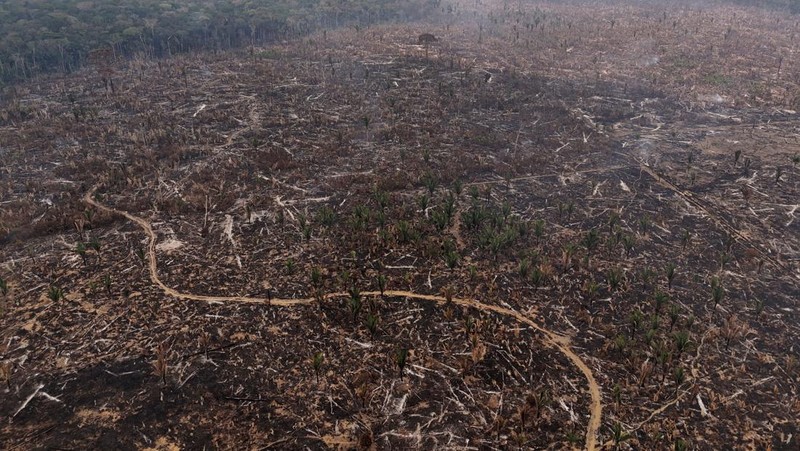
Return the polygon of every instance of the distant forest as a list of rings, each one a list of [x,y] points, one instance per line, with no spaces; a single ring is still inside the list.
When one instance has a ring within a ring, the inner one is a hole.
[[[100,54],[118,58],[138,53],[158,57],[186,51],[204,49],[227,49],[305,34],[320,27],[365,24],[390,20],[404,21],[421,17],[440,7],[440,0],[15,0],[0,2],[0,82],[24,79],[41,72],[70,72],[86,63],[92,51],[104,49]]]
[[[24,79],[41,72],[71,72],[89,62],[91,52],[104,49],[100,59],[127,57],[140,52],[148,57],[158,57],[194,50],[222,50],[299,36],[322,27],[336,27],[344,25],[363,25],[386,21],[405,21],[427,16],[443,7],[440,0],[18,0],[8,1],[0,0],[0,83]],[[800,0],[718,0],[719,2],[772,8],[792,12],[800,12]],[[556,3],[564,1],[574,4],[581,2],[574,0],[550,0]],[[669,2],[659,3],[668,8]]]
[[[800,13],[800,0],[726,0],[730,2],[742,5],[762,7],[784,10],[793,13]]]

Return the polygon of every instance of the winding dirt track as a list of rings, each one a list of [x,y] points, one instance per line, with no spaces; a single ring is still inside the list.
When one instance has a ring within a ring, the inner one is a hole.
[[[590,413],[585,442],[585,449],[591,451],[597,449],[597,435],[602,421],[602,400],[600,390],[592,371],[580,357],[569,348],[569,338],[544,328],[523,314],[514,310],[494,305],[485,304],[473,299],[454,298],[450,300],[455,304],[509,317],[542,333],[545,338],[545,343],[554,347],[567,357],[584,375],[588,384],[588,390],[591,398]],[[166,294],[175,298],[190,301],[232,303],[244,303],[283,306],[309,305],[315,302],[315,298],[293,299],[274,298],[270,300],[264,298],[250,297],[207,296],[180,292],[164,284],[158,276],[157,266],[156,245],[157,237],[152,227],[148,221],[132,214],[103,205],[93,198],[97,187],[93,187],[84,197],[84,202],[100,210],[120,215],[140,226],[148,236],[149,240],[147,254],[150,280]],[[427,301],[443,304],[447,300],[440,296],[420,294],[406,291],[387,290],[383,294],[387,296]],[[324,299],[345,297],[349,294],[337,292],[325,294]],[[361,292],[365,296],[379,296],[381,292]]]

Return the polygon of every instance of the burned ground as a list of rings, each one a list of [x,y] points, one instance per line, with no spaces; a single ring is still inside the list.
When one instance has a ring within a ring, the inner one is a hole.
[[[562,448],[610,444],[660,450],[683,442],[696,449],[796,447],[800,414],[797,313],[800,235],[795,220],[800,179],[794,68],[788,59],[776,79],[768,51],[757,66],[755,47],[788,48],[790,23],[756,10],[723,8],[675,13],[665,19],[658,9],[635,9],[632,16],[649,18],[649,35],[635,51],[619,43],[627,34],[644,33],[620,8],[602,6],[591,18],[580,8],[554,6],[517,13],[498,8],[484,27],[426,24],[337,31],[243,54],[195,55],[160,61],[135,60],[116,70],[113,93],[94,71],[22,85],[0,118],[3,147],[2,277],[9,284],[0,319],[4,388],[2,439],[12,447],[137,447],[410,448]],[[706,44],[717,32],[724,43],[692,66],[675,55]],[[156,348],[167,342],[165,381],[155,372]],[[415,44],[415,37],[431,30],[441,39],[427,49]],[[411,353],[401,378],[396,357],[402,349]],[[730,78],[702,75],[714,64]],[[766,31],[757,38],[746,31],[758,25]]]

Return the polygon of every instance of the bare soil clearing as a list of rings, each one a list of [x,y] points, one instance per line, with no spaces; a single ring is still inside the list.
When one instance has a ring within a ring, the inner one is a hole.
[[[23,85],[1,112],[0,275],[9,288],[0,298],[1,441],[11,448],[146,448],[515,449],[672,449],[684,442],[691,449],[793,449],[800,434],[798,299],[800,295],[800,120],[796,112],[798,62],[787,56],[777,70],[773,56],[791,54],[793,21],[760,10],[717,7],[669,11],[601,5],[594,9],[534,4],[515,10],[492,4],[476,16],[467,4],[435,23],[341,30],[239,54],[186,56],[158,62],[135,60],[117,69],[113,93],[94,71]],[[433,33],[439,41],[418,45],[422,33]]]

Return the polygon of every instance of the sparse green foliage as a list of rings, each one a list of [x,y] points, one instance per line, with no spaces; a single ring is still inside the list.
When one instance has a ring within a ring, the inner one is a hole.
[[[593,280],[589,280],[584,283],[583,288],[584,296],[588,303],[588,307],[591,308],[594,301],[598,295],[599,285]]]
[[[425,193],[425,194],[420,195],[417,200],[418,206],[419,204],[420,210],[424,213],[428,208],[430,203],[430,199],[429,195]]]
[[[637,332],[641,326],[644,317],[641,311],[637,309],[630,313],[629,317],[629,321],[631,326],[631,335],[634,336]]]
[[[752,165],[752,160],[748,157],[749,158],[745,158],[743,168],[743,174],[745,177],[749,177],[750,171],[750,169]]]
[[[548,388],[545,388],[528,395],[526,399],[526,404],[528,408],[534,412],[537,419],[541,417],[542,411],[552,403],[552,394]]]
[[[720,270],[724,269],[726,264],[730,261],[731,258],[729,253],[727,252],[720,252],[718,255],[718,259]]]
[[[517,269],[518,274],[522,280],[526,280],[530,277],[532,266],[531,260],[526,257],[521,259],[518,266],[518,271]]]
[[[652,286],[657,277],[657,272],[647,265],[647,267],[642,268],[638,274],[638,276],[644,287],[648,288]]]
[[[395,362],[397,366],[399,371],[399,375],[402,380],[403,377],[403,373],[405,366],[406,368],[407,361],[409,354],[409,348],[401,348],[396,350],[395,357]]]
[[[599,72],[591,88],[528,76],[528,66],[494,72],[493,80],[480,87],[480,73],[471,75],[456,96],[448,99],[441,88],[438,96],[432,91],[436,83],[456,85],[469,51],[459,51],[464,46],[462,30],[448,34],[436,59],[457,58],[458,69],[443,70],[439,61],[424,62],[414,47],[403,45],[394,28],[367,30],[359,38],[370,42],[356,61],[344,46],[317,47],[311,40],[275,47],[287,56],[280,65],[257,65],[246,58],[236,69],[236,90],[231,91],[216,80],[226,73],[220,56],[201,61],[194,68],[191,61],[163,62],[157,66],[165,81],[186,63],[205,87],[222,89],[220,95],[191,96],[191,86],[174,95],[174,86],[165,87],[167,111],[137,115],[136,126],[142,128],[119,136],[112,132],[91,134],[110,125],[113,130],[118,119],[146,102],[139,102],[135,77],[125,82],[124,94],[105,96],[85,90],[88,101],[96,101],[98,111],[119,110],[123,113],[102,114],[98,123],[67,124],[67,142],[54,144],[55,148],[99,140],[109,146],[89,145],[89,153],[68,151],[93,163],[96,153],[99,169],[105,157],[122,167],[128,160],[154,165],[136,167],[118,179],[101,173],[99,177],[69,177],[69,164],[55,171],[62,176],[79,182],[64,182],[69,191],[67,210],[50,209],[38,227],[46,230],[54,216],[59,228],[80,201],[76,196],[97,185],[119,208],[131,207],[131,214],[101,208],[98,226],[115,220],[126,234],[121,239],[110,231],[102,260],[109,260],[105,266],[121,272],[89,277],[72,274],[80,267],[75,253],[94,264],[98,250],[89,240],[98,231],[65,235],[76,248],[65,249],[72,268],[58,268],[58,254],[39,261],[18,263],[16,259],[7,265],[14,273],[14,296],[27,288],[15,284],[59,283],[70,290],[70,302],[80,300],[79,293],[86,293],[88,302],[104,297],[95,290],[99,281],[110,295],[113,275],[114,295],[121,294],[128,281],[137,298],[151,298],[160,286],[169,295],[188,299],[260,302],[264,287],[245,274],[250,270],[265,275],[283,295],[276,302],[285,305],[302,304],[302,314],[294,315],[307,327],[318,313],[319,330],[308,340],[310,343],[327,341],[341,321],[354,339],[367,338],[367,346],[356,341],[342,356],[341,343],[301,349],[301,359],[281,351],[275,357],[298,361],[306,373],[310,362],[319,384],[321,369],[331,377],[331,409],[344,410],[351,420],[361,414],[363,422],[346,425],[355,433],[371,436],[373,426],[384,442],[386,429],[379,419],[387,412],[377,412],[390,384],[383,380],[396,364],[401,379],[408,360],[412,380],[438,392],[439,379],[458,378],[448,365],[456,366],[469,351],[468,340],[486,337],[490,355],[474,373],[453,386],[455,406],[477,400],[486,426],[494,416],[516,421],[510,410],[522,404],[512,385],[552,384],[557,404],[545,411],[540,430],[506,426],[495,442],[484,446],[509,447],[511,430],[517,428],[519,443],[530,447],[563,447],[552,440],[562,438],[566,430],[586,431],[590,440],[601,438],[598,448],[613,437],[615,446],[635,433],[636,441],[621,446],[667,448],[681,431],[669,429],[664,439],[657,443],[647,438],[658,428],[646,421],[673,423],[683,416],[679,409],[697,409],[683,397],[678,404],[669,404],[673,381],[686,396],[697,384],[715,379],[710,365],[725,364],[735,378],[740,368],[755,368],[750,343],[733,343],[734,358],[719,358],[717,318],[703,304],[711,299],[715,310],[741,314],[759,296],[776,306],[760,321],[764,327],[778,325],[783,300],[770,298],[768,282],[783,290],[787,269],[792,269],[791,255],[769,247],[764,235],[772,224],[779,229],[790,220],[787,197],[793,192],[797,171],[785,159],[783,181],[779,171],[774,179],[784,185],[772,186],[768,171],[775,167],[774,155],[754,155],[759,176],[750,181],[759,200],[764,199],[754,210],[716,209],[717,195],[742,182],[732,174],[711,174],[716,166],[739,172],[741,150],[734,159],[737,168],[727,167],[731,154],[724,155],[721,166],[714,149],[700,151],[706,145],[721,145],[726,137],[720,135],[705,144],[697,142],[703,130],[693,129],[685,133],[676,126],[644,128],[660,115],[662,106],[675,106],[675,101],[642,106],[639,101],[657,88],[645,79],[646,90],[636,86],[624,96],[621,87]],[[213,228],[206,240],[212,251],[196,254],[198,224],[175,230],[195,244],[183,249],[196,255],[175,252],[161,242],[169,231],[167,225],[147,221],[171,220],[186,214],[201,219],[202,198],[206,198],[206,217],[215,225],[227,213],[238,211],[245,200],[269,213],[255,214],[253,222],[241,223],[241,253],[255,253],[237,275],[232,267],[224,274],[192,275],[192,269],[204,269],[196,262],[205,257],[210,265],[229,266],[229,255],[214,254],[225,242]],[[600,47],[585,47],[579,32],[593,33],[600,29],[577,23],[571,37],[559,17],[542,24],[553,27],[564,40],[564,57],[573,49],[574,80],[587,81],[578,71],[585,69],[582,58]],[[731,265],[738,273],[715,271],[720,230],[747,226],[743,213],[762,226],[752,230],[752,237],[743,232],[735,253],[725,251],[724,256],[743,256]],[[676,167],[690,147],[701,160],[696,168],[704,185],[693,193],[686,193],[686,178]],[[599,433],[602,437],[594,437],[598,395],[591,371],[602,385],[601,401],[609,401],[611,386],[615,402],[636,404],[605,416]],[[117,258],[121,243],[145,243],[148,247],[137,250],[150,267],[140,269],[135,262],[110,261]],[[719,408],[721,399],[732,393],[721,393],[709,401],[716,417],[704,419],[716,435],[730,413]],[[344,385],[345,377],[364,379],[370,402],[349,404],[352,387]],[[748,284],[747,273],[751,273],[749,248],[768,261],[764,279]],[[30,187],[15,181],[5,189],[25,201],[39,202],[39,192],[24,199]],[[244,84],[249,78],[267,79],[282,86],[265,93]],[[62,317],[70,321],[80,315],[78,303],[65,302],[48,313],[74,313]],[[364,55],[377,48],[379,39],[402,53],[401,57],[381,53],[377,59]],[[326,68],[322,60],[328,51],[337,59],[338,76],[313,70]],[[643,362],[653,367],[638,391],[632,375]],[[456,416],[446,418],[438,426],[449,427],[460,421],[458,409],[447,400],[443,410]],[[533,46],[544,51],[551,48],[547,35],[532,28],[522,39],[536,40],[541,35],[543,44]],[[373,74],[370,82],[345,80],[348,69],[358,75],[367,64]],[[239,340],[238,334],[232,339],[222,320],[220,346],[214,353],[225,355],[227,343]],[[499,25],[486,30],[493,46],[509,35]],[[529,19],[521,10],[515,25],[511,25],[514,15],[498,19],[509,26],[524,26]],[[654,151],[676,151],[660,160],[646,157],[647,147],[654,145]],[[653,383],[657,360],[668,378],[666,385]],[[730,291],[727,298],[718,279],[711,280],[710,299],[702,286],[716,273]],[[438,312],[438,301],[449,311],[442,324],[427,317]],[[287,212],[286,228],[272,225],[272,213]],[[686,250],[690,238],[689,227],[697,234],[691,253],[680,253],[679,240]],[[654,85],[665,72],[666,59],[652,69]],[[63,291],[52,285],[46,295],[55,302],[63,298]],[[400,103],[396,111],[387,111],[383,105],[391,94]],[[173,109],[181,120],[168,122],[165,131],[157,128]],[[293,39],[298,30],[274,30],[278,39]],[[331,432],[322,423],[307,425],[313,435]],[[258,323],[276,315],[277,309],[260,309]],[[345,143],[326,142],[340,129],[347,135]],[[191,116],[200,102],[216,102],[200,115]],[[359,91],[336,99],[349,85],[368,93],[368,99]],[[248,138],[259,133],[266,141],[248,148]],[[692,312],[701,316],[696,328],[684,323]],[[298,28],[315,27],[326,20],[322,14],[314,23],[299,22]],[[254,393],[252,388],[226,385],[233,393]],[[310,305],[305,298],[324,294],[325,303]],[[390,395],[403,396],[408,384],[392,387]],[[10,131],[24,122],[15,117],[5,120]],[[570,329],[582,329],[570,344],[561,334],[571,335]],[[363,145],[364,136],[375,133],[375,145]],[[617,23],[629,30],[642,27],[629,21]],[[147,319],[160,312],[145,306],[143,313]],[[178,345],[184,338],[176,335],[174,360],[178,363]],[[683,90],[678,97],[691,100],[697,94]],[[629,122],[634,110],[651,111]],[[513,182],[513,189],[502,189],[502,177]],[[528,347],[544,347],[546,351],[528,355]],[[594,359],[590,372],[579,358]],[[259,97],[254,104],[251,97],[238,98],[239,91]],[[29,146],[9,146],[10,152],[22,152]],[[381,353],[381,362],[368,361],[370,354]],[[135,153],[114,157],[120,147]],[[117,315],[95,320],[101,327]],[[37,94],[23,89],[23,102]],[[320,348],[331,354],[332,362],[325,362]],[[592,420],[585,413],[591,394]],[[603,6],[603,17],[610,18],[612,8]],[[312,386],[311,374],[305,373],[305,387]],[[547,359],[562,350],[569,357]],[[418,328],[435,325],[434,335]],[[196,368],[187,367],[181,377],[191,375]],[[547,6],[565,14],[573,9]],[[0,279],[0,291],[5,295],[8,286]],[[47,285],[40,285],[38,295],[44,297]],[[421,348],[410,357],[406,347]],[[294,69],[292,75],[278,74],[279,70]],[[469,20],[489,24],[485,16]],[[41,271],[29,279],[23,271]],[[689,384],[677,375],[685,369]],[[719,118],[710,121],[718,125],[730,122]],[[343,32],[352,48],[354,36]],[[598,121],[593,131],[583,124]],[[732,103],[741,104],[741,96],[731,97]],[[712,184],[721,176],[723,189]],[[770,340],[767,351],[781,344]],[[419,344],[433,339],[439,346]],[[84,282],[92,281],[91,290],[84,290]],[[198,366],[181,356],[182,364]],[[785,148],[774,151],[786,159]],[[544,405],[535,393],[533,404]],[[211,157],[209,165],[195,160]],[[27,250],[11,256],[26,258]],[[259,192],[247,192],[259,182]],[[285,204],[274,196],[289,196]],[[443,363],[428,369],[433,359]],[[585,393],[586,378],[593,393]],[[712,14],[698,13],[705,22]],[[387,273],[394,284],[387,290]],[[748,327],[759,328],[753,317]],[[743,117],[757,117],[754,109]],[[384,83],[389,83],[391,92],[384,92]],[[565,146],[554,152],[558,140]],[[762,134],[769,145],[767,127]],[[75,329],[80,340],[83,326]],[[363,11],[371,16],[378,8]],[[723,49],[723,56],[737,49]],[[471,420],[464,425],[482,426]],[[158,191],[144,196],[150,187]],[[211,286],[212,294],[200,294]],[[468,435],[482,432],[474,427]],[[342,284],[336,275],[343,270]],[[364,362],[352,357],[363,354]]]
[[[572,215],[574,211],[574,203],[571,201],[566,203],[559,203],[558,208],[559,215],[559,219],[565,219],[568,223],[571,219]]]
[[[383,296],[387,286],[388,282],[388,281],[387,277],[383,274],[379,274],[376,278],[377,285],[381,296]]]
[[[680,307],[676,304],[671,304],[669,310],[670,326],[669,331],[671,332],[672,331],[680,316]]]
[[[379,232],[385,232],[384,225],[385,227],[387,217],[386,212],[386,211],[382,209],[378,209],[374,214],[374,217],[377,223],[380,227]]]
[[[452,188],[453,192],[457,197],[460,196],[463,190],[463,182],[459,179],[455,179],[453,183],[453,187]]]
[[[9,289],[9,285],[6,279],[0,278],[0,294],[1,294],[5,297],[8,293]]]
[[[724,296],[724,289],[721,284],[720,280],[715,276],[711,281],[711,299],[713,303],[713,309],[716,310],[717,305],[721,302]]]
[[[86,209],[88,210],[84,210],[84,218],[86,219],[87,225],[88,225],[90,229],[92,226],[92,222],[95,215],[95,211],[92,209]]]
[[[135,253],[142,263],[144,263],[145,259],[146,256],[145,251],[142,247],[138,247],[135,249]]]
[[[445,261],[449,269],[453,269],[457,267],[460,260],[459,253],[454,250],[447,250],[444,255]]]
[[[447,217],[448,221],[454,217],[455,212],[456,196],[452,192],[448,192],[445,197],[444,201],[443,210]]]
[[[681,240],[682,248],[685,252],[686,247],[689,245],[691,238],[691,234],[688,230],[684,230],[682,234]]]
[[[621,424],[617,422],[610,427],[611,435],[612,441],[613,439],[615,449],[618,449],[621,443],[629,439],[630,439],[630,435],[625,432]]]
[[[510,437],[513,442],[519,450],[524,448],[529,439],[527,434],[523,431],[512,430]],[[479,41],[480,43],[480,38]]]
[[[311,282],[313,287],[317,289],[321,288],[322,284],[322,273],[320,269],[320,268],[316,266],[312,268],[310,276]]]
[[[312,360],[312,367],[314,371],[316,378],[317,384],[319,384],[319,378],[322,366],[324,362],[324,352],[318,351],[313,355]]]
[[[99,240],[95,237],[92,237],[88,244],[88,248],[92,249],[95,253],[99,256],[101,248],[101,244]]]
[[[661,322],[661,318],[659,314],[652,314],[650,318],[650,330],[651,330],[655,331],[659,329]]]
[[[396,225],[397,239],[400,244],[405,244],[413,241],[414,237],[414,232],[412,227],[410,223],[401,219]]]
[[[537,241],[542,241],[540,240],[544,237],[545,231],[545,224],[544,220],[538,219],[540,220],[535,220],[533,223],[533,234],[535,238],[536,236]]]
[[[661,291],[658,290],[653,294],[655,314],[659,314],[662,308],[669,300],[669,295]]]
[[[666,374],[667,365],[672,359],[672,353],[665,344],[660,344],[656,351],[656,359],[659,364],[661,368],[662,376],[662,382],[665,378]]]
[[[626,257],[630,257],[631,254],[636,245],[636,237],[631,234],[624,234],[621,239],[623,245],[626,253]]]
[[[349,289],[352,277],[351,272],[346,269],[342,269],[342,270],[339,275],[339,280],[343,287],[343,289],[347,290]]]
[[[674,370],[673,374],[676,385],[675,390],[676,394],[680,387],[683,383],[685,380],[685,373],[683,367],[678,366]]]
[[[331,208],[326,205],[321,207],[317,212],[316,217],[317,222],[322,225],[326,227],[330,227],[335,223],[336,219],[336,215],[335,211]]]
[[[464,318],[464,327],[467,335],[469,335],[473,333],[475,326],[475,320],[472,316],[468,315]]]
[[[627,337],[622,334],[620,334],[616,336],[614,340],[614,344],[618,352],[623,353],[624,353],[627,347],[628,343]]]
[[[468,269],[469,273],[470,279],[474,281],[477,277],[478,271],[477,273],[477,268],[474,264],[470,264]]]
[[[370,333],[371,336],[374,336],[378,328],[379,320],[377,316],[371,313],[370,313],[365,317],[364,323]]]
[[[111,294],[112,279],[110,274],[104,274],[101,280],[104,287],[106,291],[107,295],[111,296],[112,292]]]
[[[651,226],[652,222],[649,216],[650,215],[645,214],[640,217],[639,222],[640,232],[641,230],[642,234],[647,234]]]
[[[361,231],[365,230],[369,222],[371,215],[371,211],[366,205],[359,204],[354,207],[351,217],[350,222],[353,229],[357,231]]]
[[[582,436],[574,431],[567,431],[565,434],[565,440],[569,443],[574,446],[579,444],[582,442],[583,438]]]
[[[350,297],[348,301],[348,305],[351,311],[354,323],[356,321],[358,316],[362,309],[362,300],[360,292],[357,287],[353,286],[349,291]]]
[[[753,310],[754,315],[758,316],[763,312],[764,308],[765,305],[763,300],[758,299],[754,301]]]
[[[725,253],[731,253],[732,248],[735,243],[735,238],[734,234],[726,233],[723,240],[724,250]]]
[[[422,178],[422,184],[426,187],[428,191],[431,196],[434,194],[438,184],[437,178],[430,172],[426,172]]]
[[[653,328],[649,328],[645,334],[645,343],[649,346],[651,345],[656,337],[657,331],[657,329]]]
[[[54,302],[57,302],[61,300],[65,297],[63,289],[57,286],[51,285],[48,290],[47,294],[49,299]]]
[[[506,201],[504,201],[501,206],[501,210],[502,216],[504,221],[508,219],[511,215],[512,209],[511,205]]]
[[[566,272],[573,266],[572,259],[577,249],[576,245],[572,243],[568,243],[562,247],[562,262],[561,260],[562,267],[562,271]]]
[[[531,283],[538,287],[543,285],[546,281],[547,275],[542,269],[542,265],[537,265],[539,266],[534,267],[531,273],[530,277]]]
[[[612,211],[609,215],[607,223],[608,223],[608,227],[609,233],[612,233],[619,223],[620,222],[620,218],[619,214],[615,211]]]
[[[381,210],[386,209],[389,205],[389,195],[386,191],[380,190],[376,190],[373,195],[376,203]]]
[[[676,356],[680,359],[681,354],[687,350],[690,344],[689,333],[683,330],[682,331],[676,332],[673,337],[676,351]]]
[[[462,212],[461,217],[462,224],[469,230],[474,230],[478,229],[481,225],[484,219],[484,212],[481,208],[474,204],[470,209]]]
[[[624,274],[621,268],[614,267],[609,269],[606,274],[607,282],[610,290],[614,291],[620,288],[622,284],[624,278]]]
[[[586,249],[586,254],[585,261],[588,267],[590,257],[599,244],[599,232],[595,229],[591,229],[585,234],[581,243]]]
[[[315,266],[311,270],[310,278],[314,296],[317,302],[320,303],[323,301],[323,284],[324,284],[322,272],[320,268]]]
[[[443,211],[439,209],[435,209],[431,215],[431,220],[436,228],[440,233],[444,231],[449,225],[450,217]]]
[[[599,243],[599,232],[595,229],[591,229],[585,234],[581,244],[588,250],[586,251],[590,253],[596,249]]]
[[[81,258],[85,267],[86,263],[87,265],[87,249],[85,243],[79,241],[76,245],[75,251]]]

